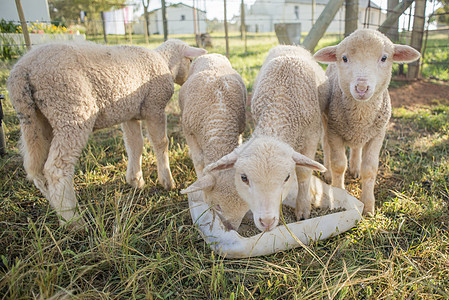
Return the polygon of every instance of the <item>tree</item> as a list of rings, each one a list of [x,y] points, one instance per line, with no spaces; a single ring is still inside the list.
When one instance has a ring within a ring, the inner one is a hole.
[[[51,19],[54,20],[61,21],[69,23],[73,23],[80,19],[80,11],[86,11],[87,15],[90,20],[97,18],[99,19],[99,15],[101,11],[108,11],[114,8],[121,7],[126,3],[126,0],[48,0],[49,7]]]
[[[149,14],[148,9],[150,0],[142,0],[142,4],[144,8],[144,23],[145,31],[144,29],[145,35],[145,40],[147,44],[149,41],[149,34],[150,36],[149,29]]]
[[[442,7],[438,8],[435,12],[436,15],[435,18],[432,18],[432,21],[436,20],[438,23],[443,24],[449,25],[449,0],[441,0],[443,1],[439,1],[444,5]]]

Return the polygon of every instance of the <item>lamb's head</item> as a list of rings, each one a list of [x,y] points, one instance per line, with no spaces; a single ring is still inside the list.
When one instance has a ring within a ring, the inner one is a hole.
[[[374,95],[384,91],[388,86],[391,79],[392,67],[392,63],[408,63],[419,59],[420,53],[411,47],[406,45],[393,44],[386,36],[378,31],[370,29],[359,29],[352,33],[336,46],[325,47],[315,53],[314,58],[318,61],[324,63],[336,63],[340,87],[344,94],[348,96],[351,95],[356,101],[368,101]]]
[[[180,192],[184,194],[202,190],[203,191],[205,202],[212,206],[212,209],[216,211],[222,218],[223,223],[230,229],[237,230],[244,216],[249,209],[247,204],[240,197],[235,189],[234,180],[234,170],[220,170],[222,171],[210,172],[201,177],[195,182],[187,188]]]
[[[279,221],[281,203],[288,195],[296,197],[298,187],[296,173],[296,166],[303,166],[316,170],[325,171],[324,166],[305,156],[293,150],[291,146],[276,139],[269,137],[253,137],[253,138],[216,162],[209,165],[204,169],[205,173],[223,169],[234,168],[235,172],[234,181],[236,189],[242,199],[246,202],[253,213],[254,221],[257,228],[262,231],[271,230],[276,227]]]
[[[231,64],[226,56],[216,53],[210,53],[197,58],[192,64],[190,70],[190,75],[194,73],[198,73],[204,71],[216,70],[225,69],[233,69]]]
[[[165,42],[156,49],[167,61],[175,83],[181,85],[187,80],[189,72],[190,66],[194,58],[202,55],[207,53],[207,50],[200,48],[191,47],[186,43],[180,40],[174,39],[170,39]]]

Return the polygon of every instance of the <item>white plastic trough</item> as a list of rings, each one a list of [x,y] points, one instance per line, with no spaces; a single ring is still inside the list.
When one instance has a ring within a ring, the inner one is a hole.
[[[217,215],[203,200],[203,195],[202,191],[191,193],[188,197],[190,210],[193,222],[198,227],[203,238],[216,253],[227,258],[242,258],[266,255],[300,246],[297,239],[306,245],[313,241],[323,240],[344,232],[355,226],[362,216],[364,204],[344,190],[330,186],[313,175],[311,187],[315,207],[332,209],[344,207],[345,211],[330,214],[301,221],[287,224],[288,230],[285,225],[280,225],[271,231],[258,234],[248,238],[243,237],[233,230],[227,230]],[[294,203],[285,203],[284,204],[294,207]]]

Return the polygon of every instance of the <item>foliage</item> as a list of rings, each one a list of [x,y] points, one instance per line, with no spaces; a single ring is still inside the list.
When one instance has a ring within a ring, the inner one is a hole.
[[[1,19],[0,22],[0,33],[14,33],[21,32],[20,25],[16,24],[16,22],[11,21],[7,21],[3,19]]]
[[[98,16],[101,11],[108,11],[114,8],[119,7],[126,4],[126,0],[69,0],[71,1],[63,0],[49,0],[48,2],[51,19],[60,20],[67,23],[73,23],[77,21],[80,17],[80,12],[83,11],[87,12],[87,16],[92,19],[96,16]]]
[[[154,153],[149,145],[145,146],[142,163],[146,186],[141,190],[134,190],[125,184],[127,158],[119,126],[99,131],[92,136],[76,168],[74,181],[79,201],[88,223],[85,232],[74,232],[58,226],[57,218],[40,192],[26,178],[18,148],[19,122],[10,102],[4,104],[8,155],[0,159],[0,272],[0,299],[151,299],[155,298],[186,299],[449,299],[449,209],[449,164],[448,155],[449,103],[441,103],[437,106],[408,109],[395,109],[381,153],[379,174],[375,191],[377,200],[375,217],[364,219],[350,231],[309,246],[310,252],[300,248],[252,259],[222,259],[206,245],[191,220],[186,196],[178,192],[196,179],[181,130],[179,109],[176,94],[167,107],[170,144],[170,162],[177,188],[167,192],[158,184]],[[244,52],[244,42],[235,36],[230,40],[232,65],[239,71],[250,88],[268,50],[278,43],[273,35],[252,35],[248,42],[248,51]],[[347,190],[356,197],[360,196],[360,183],[358,179],[346,178]],[[0,89],[4,87],[11,65],[4,64],[0,70]],[[224,41],[214,34],[214,48],[209,51],[224,53]],[[160,44],[163,38],[154,36],[151,49]],[[181,36],[193,45],[193,37]],[[252,127],[249,123],[245,136],[250,134]],[[327,39],[319,47],[333,42]]]

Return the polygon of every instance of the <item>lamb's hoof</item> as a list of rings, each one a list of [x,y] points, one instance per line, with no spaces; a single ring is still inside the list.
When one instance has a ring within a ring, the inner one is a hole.
[[[363,210],[363,215],[367,217],[374,217],[375,214],[374,209],[375,208],[368,208],[366,205]]]
[[[134,188],[138,188],[140,189],[144,187],[145,183],[145,181],[141,178],[134,178],[136,179],[128,180],[127,179],[128,184],[129,184]]]
[[[295,213],[297,220],[297,221],[302,220],[304,220],[310,218],[311,209],[309,208],[303,208],[301,209],[297,210],[296,208]]]
[[[327,183],[330,183],[332,180],[332,176],[330,171],[328,169],[328,171],[324,173],[324,178]]]
[[[360,178],[360,170],[351,170],[350,168],[350,173],[352,177],[356,179]]]
[[[70,232],[81,233],[81,234],[86,232],[86,229],[87,223],[81,216],[77,215],[72,218],[68,221],[62,220],[61,218],[60,223],[60,225]]]
[[[166,181],[162,180],[160,183],[164,188],[166,190],[170,190],[175,188],[175,185],[173,181],[172,180],[170,181]]]

